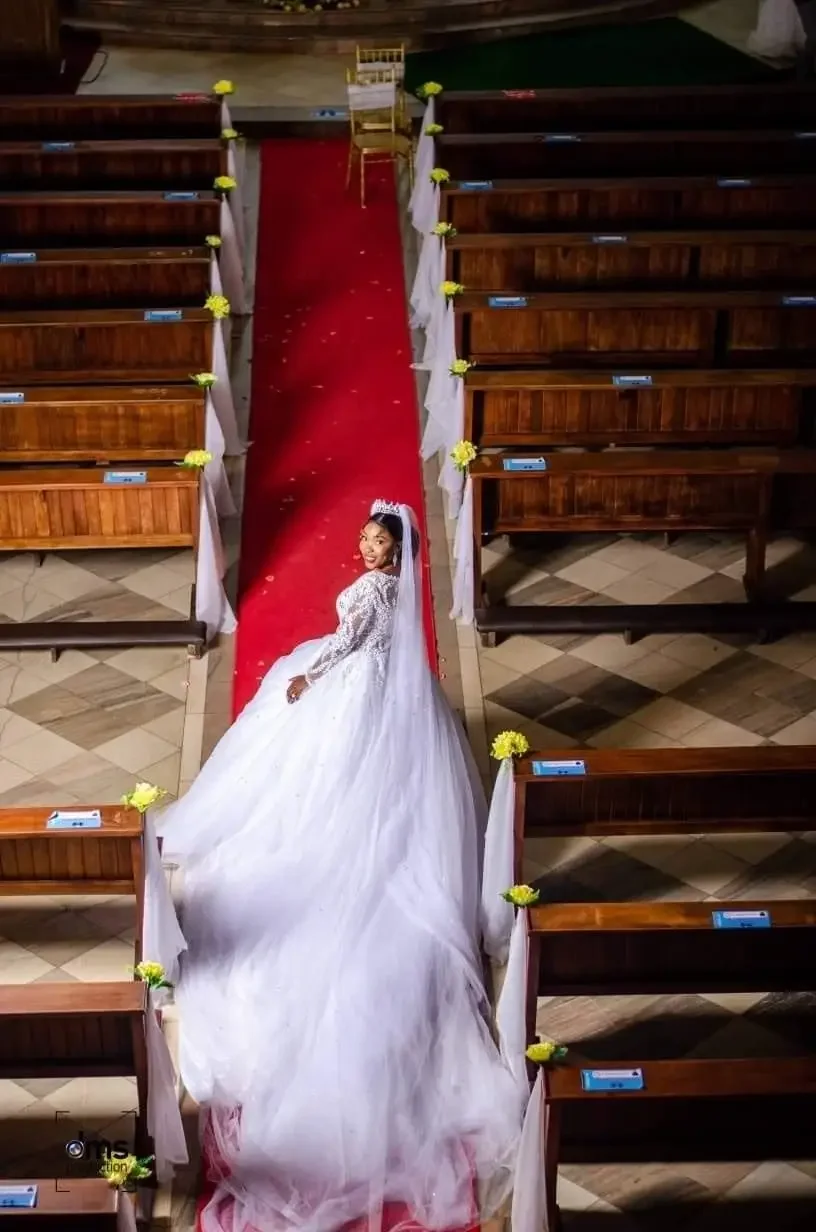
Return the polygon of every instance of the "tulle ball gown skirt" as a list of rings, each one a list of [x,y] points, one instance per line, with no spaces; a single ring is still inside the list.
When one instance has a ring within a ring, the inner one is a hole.
[[[307,643],[272,668],[255,698],[218,746],[189,793],[166,811],[160,822],[165,858],[183,868],[183,929],[189,945],[176,995],[180,1015],[182,1079],[195,1100],[208,1106],[221,1177],[203,1221],[206,1232],[283,1231],[330,1232],[366,1215],[376,1221],[383,1202],[404,1204],[415,1221],[430,1229],[465,1228],[474,1222],[475,1183],[499,1201],[506,1195],[521,1115],[519,1092],[492,1040],[487,1022],[476,937],[481,814],[462,735],[438,688],[432,694],[433,714],[422,714],[422,748],[398,747],[383,720],[382,664],[357,651],[320,679],[293,706],[286,703],[286,683],[313,662],[322,643]]]

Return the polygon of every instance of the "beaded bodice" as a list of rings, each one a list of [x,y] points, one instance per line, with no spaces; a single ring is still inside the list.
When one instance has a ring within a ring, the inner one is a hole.
[[[337,602],[339,625],[337,630],[324,646],[319,656],[305,674],[310,684],[354,652],[361,652],[373,657],[384,665],[390,644],[399,584],[398,576],[371,570],[359,577],[339,595]]]

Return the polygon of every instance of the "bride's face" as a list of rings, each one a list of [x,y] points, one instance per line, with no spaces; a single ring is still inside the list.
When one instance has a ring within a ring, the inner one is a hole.
[[[373,570],[385,568],[392,563],[395,545],[395,540],[387,530],[375,522],[368,522],[361,532],[359,546],[362,559],[366,569]]]

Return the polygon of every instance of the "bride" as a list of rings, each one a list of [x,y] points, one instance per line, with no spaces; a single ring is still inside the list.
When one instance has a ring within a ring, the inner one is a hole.
[[[161,817],[165,857],[183,868],[183,928],[189,947],[176,993],[181,1025],[180,1064],[186,1089],[209,1113],[206,1144],[216,1188],[202,1219],[203,1232],[332,1232],[359,1218],[436,1229],[466,1228],[478,1221],[477,1196],[491,1214],[507,1196],[523,1109],[521,1096],[490,1035],[477,940],[479,862],[484,804],[463,736],[427,663],[416,562],[418,537],[409,508],[377,501],[359,539],[365,572],[338,597],[339,628],[333,636],[304,644],[272,666],[254,699],[214,751],[191,790]]]

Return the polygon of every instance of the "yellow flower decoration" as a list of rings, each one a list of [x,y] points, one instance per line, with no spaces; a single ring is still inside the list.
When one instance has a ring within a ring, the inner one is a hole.
[[[447,182],[450,180],[450,173],[446,170],[442,168],[433,168],[429,174],[429,178],[432,183],[439,184]]]
[[[224,128],[221,132],[222,139],[229,141],[236,140],[239,136],[238,132],[232,128]]]
[[[213,454],[206,450],[192,450],[187,453],[182,461],[176,464],[187,469],[202,469],[213,460]]]
[[[470,441],[462,440],[455,445],[450,453],[451,459],[458,470],[465,472],[477,456],[477,450]]]
[[[152,988],[158,989],[165,988],[169,989],[174,986],[167,981],[163,965],[157,962],[143,961],[136,965],[132,970],[136,978]]]
[[[132,791],[121,797],[121,803],[129,807],[133,807],[143,814],[167,794],[165,789],[146,782],[138,782]]]
[[[443,90],[443,86],[439,83],[433,81],[429,81],[417,88],[416,93],[419,98],[426,99],[440,94]]]
[[[435,136],[441,134],[444,130],[444,126],[437,123],[431,123],[425,127],[424,131],[427,136]]]
[[[540,899],[540,892],[527,884],[512,886],[509,890],[502,892],[501,897],[507,902],[518,907],[528,907],[533,905]]]
[[[214,249],[220,247],[222,242],[220,237],[217,235],[209,235],[204,238],[207,246]]]
[[[221,97],[232,94],[236,91],[233,81],[222,79],[213,84],[212,91],[216,96]]]
[[[523,734],[517,731],[505,731],[498,734],[494,740],[491,749],[491,755],[494,759],[499,760],[524,756],[530,749],[529,741]]]
[[[110,1185],[119,1188],[132,1188],[136,1182],[149,1179],[152,1175],[152,1169],[149,1165],[155,1160],[154,1156],[139,1157],[134,1155],[119,1157],[106,1154],[99,1174],[107,1180]]]
[[[448,237],[453,238],[458,234],[457,230],[450,222],[438,222],[432,229],[432,234],[441,237]]]
[[[449,300],[463,293],[465,289],[463,285],[454,281],[446,280],[440,284],[439,291]]]
[[[473,365],[469,361],[461,359],[455,359],[449,368],[450,375],[457,377],[463,378]]]
[[[524,1053],[529,1061],[541,1065],[564,1059],[567,1054],[567,1049],[550,1040],[546,1040],[529,1046]]]
[[[237,187],[237,182],[234,177],[222,175],[218,176],[214,179],[214,189],[223,193],[228,193]]]
[[[201,373],[191,374],[190,378],[198,387],[208,389],[215,385],[218,379],[215,373],[207,372],[199,372]]]
[[[210,294],[205,302],[204,307],[211,311],[215,319],[219,320],[228,317],[230,313],[230,305],[228,300],[225,296],[216,294]]]

